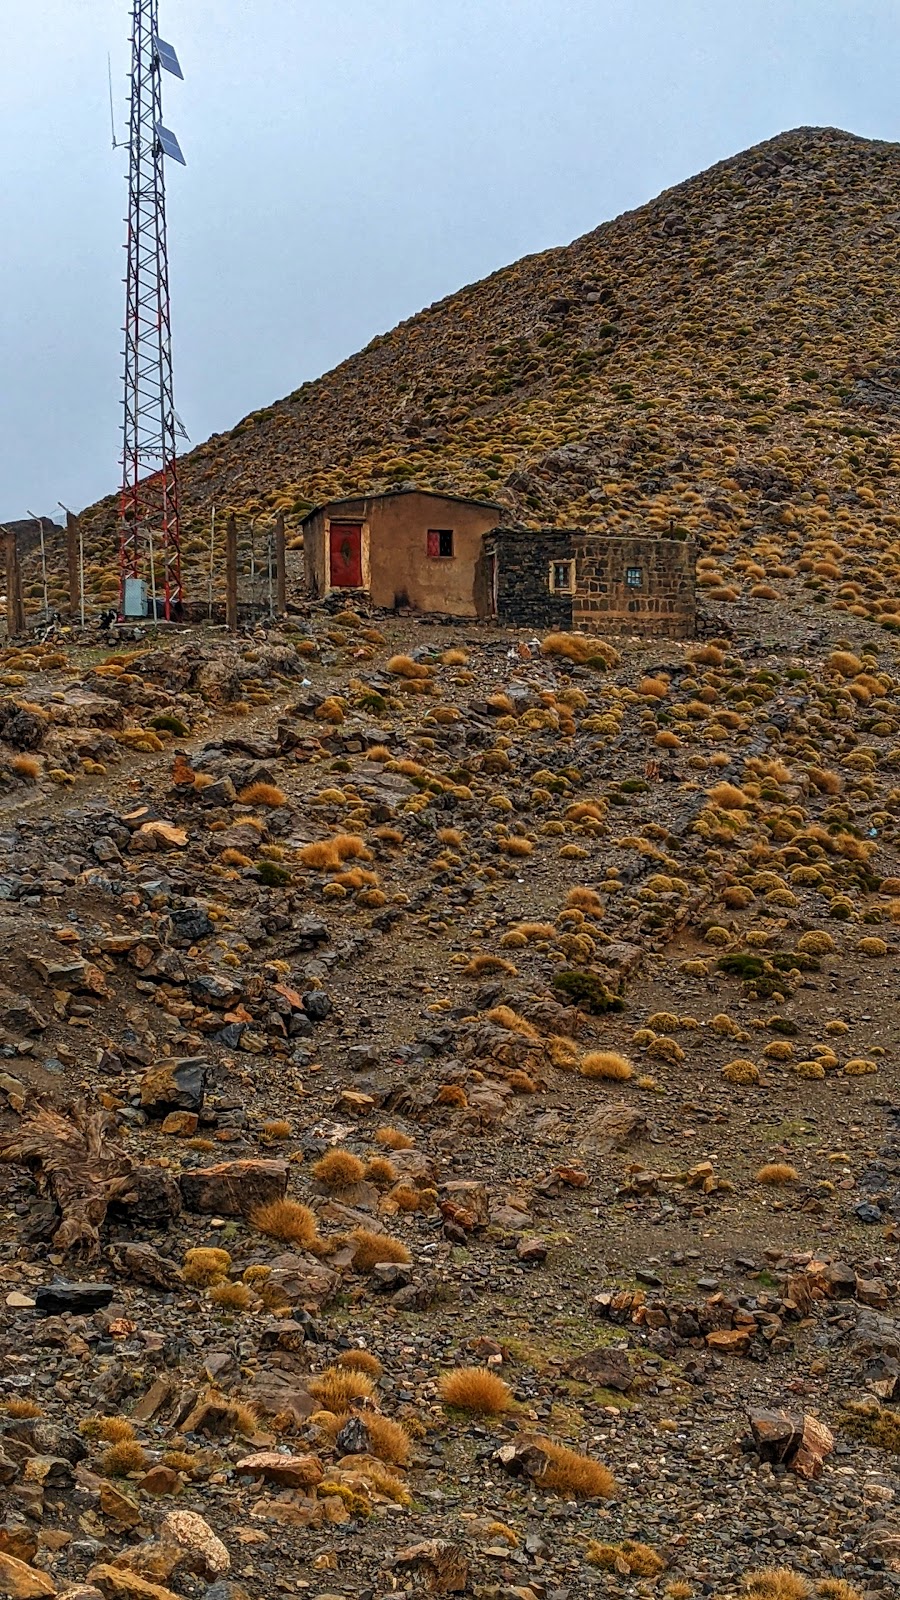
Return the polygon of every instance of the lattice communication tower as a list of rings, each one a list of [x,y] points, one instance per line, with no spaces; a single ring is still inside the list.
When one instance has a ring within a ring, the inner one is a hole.
[[[129,149],[129,187],[126,296],[123,451],[120,514],[120,612],[125,615],[127,579],[148,579],[154,605],[168,621],[181,614],[182,592],[176,437],[180,427],[174,405],[165,190],[165,163],[168,158],[186,165],[176,136],[162,123],[162,71],[184,78],[174,49],[158,37],[158,0],[133,0]]]

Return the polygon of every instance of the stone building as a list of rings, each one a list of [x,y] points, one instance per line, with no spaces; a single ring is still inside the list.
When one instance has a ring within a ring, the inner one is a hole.
[[[364,592],[379,609],[405,609],[450,616],[492,619],[509,626],[681,638],[692,637],[696,625],[695,546],[685,539],[609,535],[577,529],[536,529],[502,525],[499,505],[430,491],[400,489],[336,500],[315,509],[302,521],[307,591],[319,600],[332,593]]]
[[[696,553],[693,541],[639,536],[615,536],[575,529],[532,530],[519,527],[497,527],[484,537],[485,581],[489,615],[506,624],[618,634],[642,634],[656,637],[691,638],[696,630]]]
[[[484,592],[483,533],[496,526],[502,511],[496,504],[427,491],[398,489],[381,493],[332,501],[311,511],[303,521],[305,574],[309,593],[320,599],[335,591],[366,591],[375,606],[386,609],[411,608],[418,611],[465,617],[486,616],[489,602]]]

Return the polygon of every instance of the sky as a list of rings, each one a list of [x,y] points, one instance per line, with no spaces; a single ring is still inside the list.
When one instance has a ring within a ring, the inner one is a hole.
[[[900,138],[896,74],[900,21],[895,0],[160,0],[160,34],[177,47],[186,82],[165,78],[164,120],[178,133],[189,167],[169,166],[167,177],[176,403],[194,444],[316,377],[416,310],[528,253],[565,243],[713,163],[792,126],[831,124],[874,139]],[[47,513],[59,500],[76,510],[119,485],[126,152],[111,150],[107,57],[111,56],[117,130],[125,134],[131,0],[4,0],[0,69],[0,519]]]

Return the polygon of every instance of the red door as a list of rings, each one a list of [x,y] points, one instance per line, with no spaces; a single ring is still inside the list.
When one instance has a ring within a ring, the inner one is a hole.
[[[358,524],[338,524],[332,523],[330,527],[330,586],[335,587],[362,587],[362,526]]]

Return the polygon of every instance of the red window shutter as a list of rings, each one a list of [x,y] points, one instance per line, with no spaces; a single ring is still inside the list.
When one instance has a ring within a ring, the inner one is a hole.
[[[438,558],[440,554],[440,536],[438,530],[428,530],[427,535],[427,554],[429,558]]]

